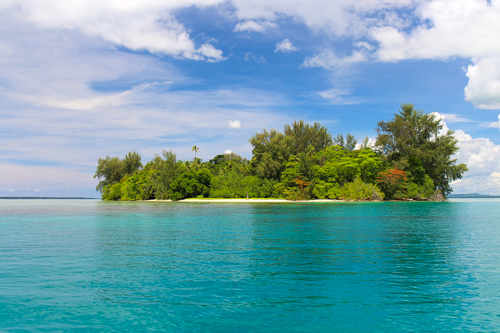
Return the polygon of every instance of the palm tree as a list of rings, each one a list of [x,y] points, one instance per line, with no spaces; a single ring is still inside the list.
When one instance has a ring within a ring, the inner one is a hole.
[[[195,153],[195,160],[196,158],[196,153],[197,151],[198,153],[199,149],[195,144],[192,148],[192,152],[193,150]]]

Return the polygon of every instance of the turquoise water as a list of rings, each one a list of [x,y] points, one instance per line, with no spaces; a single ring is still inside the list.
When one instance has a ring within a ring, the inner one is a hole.
[[[176,203],[126,203],[85,200],[0,200],[0,331],[4,332],[89,332],[158,331],[181,332],[368,332],[435,331],[500,332],[500,199],[456,199],[443,203],[308,203],[298,204]]]

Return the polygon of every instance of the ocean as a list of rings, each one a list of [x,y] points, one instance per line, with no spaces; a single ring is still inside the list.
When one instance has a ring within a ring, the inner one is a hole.
[[[105,202],[97,200],[0,200],[0,332],[287,332],[398,332],[407,331],[430,332],[499,332],[500,326],[500,199],[452,199],[446,202],[312,203],[227,203]]]

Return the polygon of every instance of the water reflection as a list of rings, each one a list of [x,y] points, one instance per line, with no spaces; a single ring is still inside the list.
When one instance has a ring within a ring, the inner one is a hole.
[[[24,207],[11,205],[3,216],[0,237],[0,258],[5,274],[0,275],[4,303],[0,303],[0,323],[11,323],[22,318],[25,331],[43,331],[36,318],[49,319],[54,330],[88,329],[98,327],[102,330],[133,330],[139,327],[164,331],[371,331],[375,332],[426,331],[443,331],[455,326],[464,331],[493,331],[500,325],[498,296],[500,267],[496,254],[500,253],[498,207],[485,202],[459,203],[376,203],[323,205],[319,204],[242,204],[110,203],[98,202],[73,203],[63,207],[51,202]]]

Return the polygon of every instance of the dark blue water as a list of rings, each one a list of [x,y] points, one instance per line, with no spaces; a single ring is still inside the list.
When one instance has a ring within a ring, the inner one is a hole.
[[[5,332],[89,332],[158,331],[181,332],[399,332],[404,331],[439,332],[500,332],[500,199],[481,200],[463,199],[442,203],[314,203],[292,204],[182,203],[124,203],[77,200],[0,200],[0,331]]]

